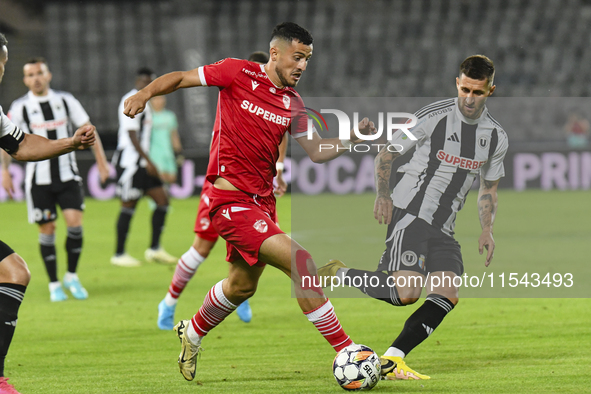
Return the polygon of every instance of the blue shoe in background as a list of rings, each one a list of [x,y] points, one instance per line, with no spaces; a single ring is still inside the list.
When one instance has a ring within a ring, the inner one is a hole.
[[[246,323],[250,322],[252,318],[252,311],[248,300],[246,300],[241,304],[240,304],[236,310],[237,313],[240,319],[241,320]]]

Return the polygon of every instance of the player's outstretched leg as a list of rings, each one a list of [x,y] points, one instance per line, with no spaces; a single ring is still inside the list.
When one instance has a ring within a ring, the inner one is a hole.
[[[407,320],[402,331],[381,359],[382,363],[382,374],[387,379],[429,379],[429,377],[412,370],[401,360],[413,349],[429,337],[458,302],[458,289],[453,286],[453,279],[444,284],[443,277],[454,278],[456,274],[449,271],[432,273],[426,286],[428,293],[425,301]],[[433,278],[439,278],[437,287],[434,285]]]
[[[343,285],[349,285],[358,289],[365,294],[371,297],[391,304],[397,306],[404,306],[415,301],[407,302],[401,298],[396,286],[392,286],[393,282],[387,273],[376,271],[370,271],[347,268],[345,264],[338,260],[331,260],[328,264],[322,267],[318,268],[318,275],[321,279],[326,277],[329,280],[321,280],[320,283],[329,285],[334,278],[337,278],[339,283]],[[364,280],[355,280],[356,277],[365,278]],[[376,286],[365,286],[370,283]],[[359,283],[359,287],[354,285]]]
[[[19,256],[7,245],[0,241],[0,392],[13,393],[19,394],[10,383],[7,382],[8,379],[4,377],[4,364],[7,353],[13,337],[17,322],[18,312],[28,284],[30,280],[30,274],[26,264],[23,259]]]
[[[161,301],[158,307],[158,318],[157,322],[158,326],[161,330],[169,330],[173,329],[174,323],[174,315],[178,299],[188,283],[197,271],[198,267],[204,262],[215,242],[205,241],[196,236],[195,242],[186,253],[182,255],[177,264],[172,280],[165,298]],[[198,252],[197,248],[208,251],[203,255]],[[206,247],[202,247],[205,242]]]
[[[353,343],[342,327],[331,303],[325,296],[322,289],[316,286],[319,282],[317,277],[316,266],[310,254],[301,246],[283,232],[266,239],[261,246],[259,254],[260,260],[285,272],[294,282],[295,293],[302,311],[324,337],[337,352],[343,348]]]

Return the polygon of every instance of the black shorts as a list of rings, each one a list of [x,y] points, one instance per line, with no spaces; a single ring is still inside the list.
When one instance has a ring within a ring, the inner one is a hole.
[[[15,253],[13,249],[8,246],[8,245],[1,241],[0,242],[0,262],[10,255],[14,253]]]
[[[32,184],[30,189],[27,193],[27,201],[29,216],[29,223],[35,223],[42,224],[55,221],[57,217],[57,210],[56,205],[59,205],[62,211],[66,209],[84,210],[84,193],[81,181],[73,180],[65,182],[55,182],[49,185],[40,185]]]
[[[455,239],[423,220],[401,209],[394,207],[391,223],[388,228],[386,240],[386,248],[380,260],[378,270],[391,272],[400,271],[413,271],[426,275],[433,272],[442,271],[451,271],[461,276],[464,271],[460,245]]]
[[[141,167],[123,168],[117,165],[117,170],[118,180],[116,190],[117,195],[123,202],[130,201],[139,200],[146,191],[158,187],[162,187],[163,184],[159,177],[154,177],[148,174],[146,168]]]

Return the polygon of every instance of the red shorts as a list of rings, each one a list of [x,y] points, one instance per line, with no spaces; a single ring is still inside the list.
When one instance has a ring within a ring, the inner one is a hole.
[[[227,243],[227,261],[231,262],[242,258],[251,266],[257,264],[260,247],[264,241],[272,236],[284,233],[277,224],[277,218],[274,194],[264,197],[259,197],[240,191],[233,191],[221,190],[212,186],[210,196],[210,219],[216,231]]]
[[[211,224],[209,215],[211,198],[211,190],[213,189],[213,185],[209,182],[205,180],[200,197],[200,203],[199,201],[198,211],[195,223],[194,231],[200,238],[212,242],[216,242],[219,236]]]

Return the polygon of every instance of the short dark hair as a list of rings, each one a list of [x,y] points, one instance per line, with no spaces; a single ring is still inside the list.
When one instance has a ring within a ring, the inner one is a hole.
[[[311,45],[313,42],[313,38],[311,34],[304,28],[292,22],[284,22],[276,26],[272,32],[271,41],[276,38],[280,38],[290,42],[295,39],[305,45]]]
[[[460,76],[463,74],[470,78],[478,80],[482,80],[487,79],[490,85],[492,84],[494,77],[495,71],[494,64],[491,59],[483,55],[474,55],[467,58],[461,63],[460,68]]]
[[[266,64],[269,60],[269,54],[261,51],[257,51],[250,54],[248,61],[249,61]]]
[[[27,64],[31,64],[42,63],[47,65],[47,62],[45,58],[43,57],[32,57],[34,58],[30,58],[25,62],[25,66]]]
[[[147,76],[151,77],[155,76],[155,72],[151,69],[147,67],[141,67],[136,71],[136,75],[137,77],[142,76]]]
[[[5,36],[3,35],[5,34],[0,33],[0,47],[7,46],[8,42]]]

